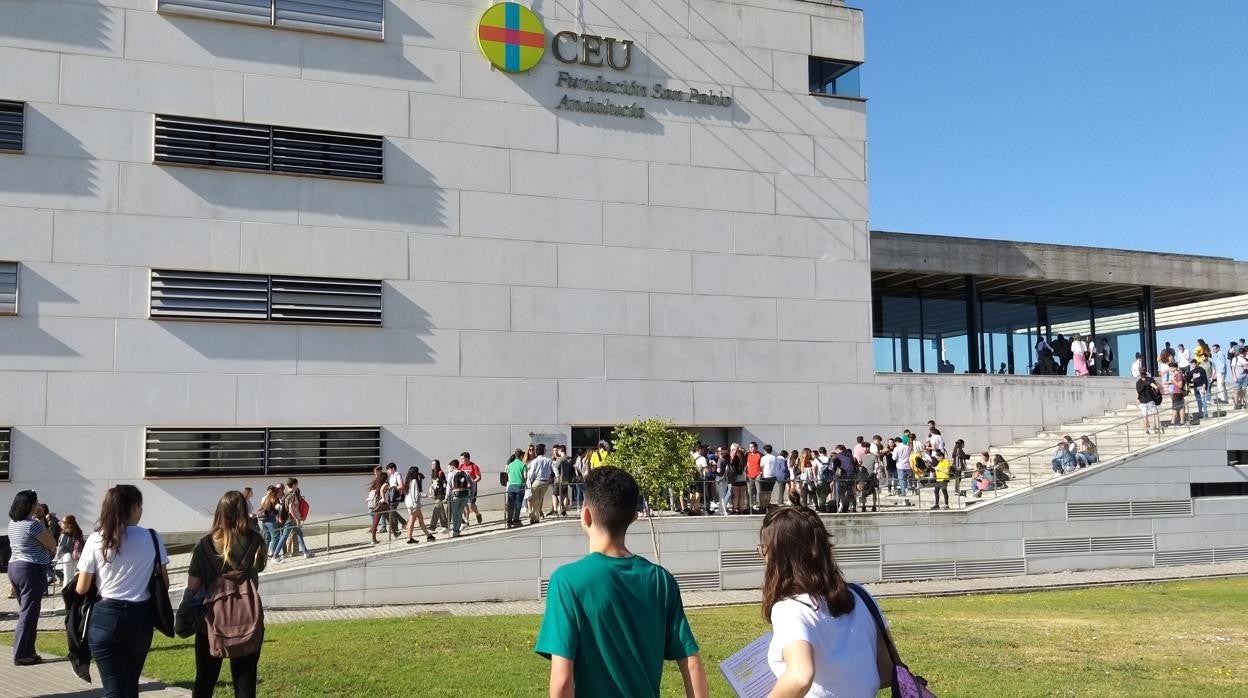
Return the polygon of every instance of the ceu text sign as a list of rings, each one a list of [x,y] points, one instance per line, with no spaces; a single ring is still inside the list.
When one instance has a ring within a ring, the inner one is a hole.
[[[478,32],[478,42],[482,52],[494,66],[507,72],[525,72],[535,67],[544,54],[545,30],[539,18],[529,9],[513,2],[502,2],[494,5],[485,11],[479,23]]]

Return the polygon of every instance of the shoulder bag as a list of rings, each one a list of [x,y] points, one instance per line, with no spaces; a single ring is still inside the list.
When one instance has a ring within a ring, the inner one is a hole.
[[[174,637],[175,620],[167,583],[161,572],[160,547],[155,530],[149,529],[154,549],[154,565],[152,575],[148,583],[149,597],[153,618],[154,628],[168,637]]]
[[[927,687],[927,680],[920,676],[912,673],[901,660],[890,634],[876,605],[863,588],[856,584],[848,585],[866,606],[873,618],[878,631],[884,639],[894,666],[891,684],[891,695],[895,698],[937,698]]]

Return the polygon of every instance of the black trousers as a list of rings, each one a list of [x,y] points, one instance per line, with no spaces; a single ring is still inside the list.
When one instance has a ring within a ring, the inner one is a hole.
[[[214,657],[210,654],[206,632],[196,633],[195,650],[196,676],[192,694],[194,698],[211,698],[221,670],[223,659]],[[255,698],[257,688],[257,667],[260,656],[260,651],[253,655],[229,659],[234,694],[235,698]]]

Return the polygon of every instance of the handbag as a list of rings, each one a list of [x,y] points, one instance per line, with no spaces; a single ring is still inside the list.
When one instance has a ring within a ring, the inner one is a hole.
[[[154,628],[168,637],[174,637],[175,620],[170,598],[167,582],[161,572],[160,547],[155,530],[148,529],[153,542],[154,554],[154,565],[152,575],[148,583],[149,597],[153,619]]]
[[[921,676],[912,673],[909,669],[901,660],[897,650],[878,608],[864,589],[854,583],[850,587],[864,603],[874,619],[877,629],[884,639],[894,666],[891,684],[891,695],[895,698],[937,698],[927,687],[927,680]]]

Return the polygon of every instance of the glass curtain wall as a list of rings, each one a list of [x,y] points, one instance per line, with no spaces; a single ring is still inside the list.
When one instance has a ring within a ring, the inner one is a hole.
[[[975,302],[969,304],[966,284],[951,276],[936,288],[877,288],[873,302],[874,358],[877,372],[964,373],[978,371],[1009,375],[1037,374],[1042,339],[1048,344],[1070,342],[1081,336],[1085,342],[1095,342],[1097,354],[1089,372],[1119,376],[1130,375],[1131,364],[1142,343],[1141,302],[1139,298],[1078,298],[985,292]],[[1074,360],[1058,361],[1044,373],[1075,375]],[[966,325],[973,316],[979,332],[972,336]],[[972,342],[978,353],[979,366],[972,366]],[[1105,366],[1103,348],[1109,346],[1111,360]]]

